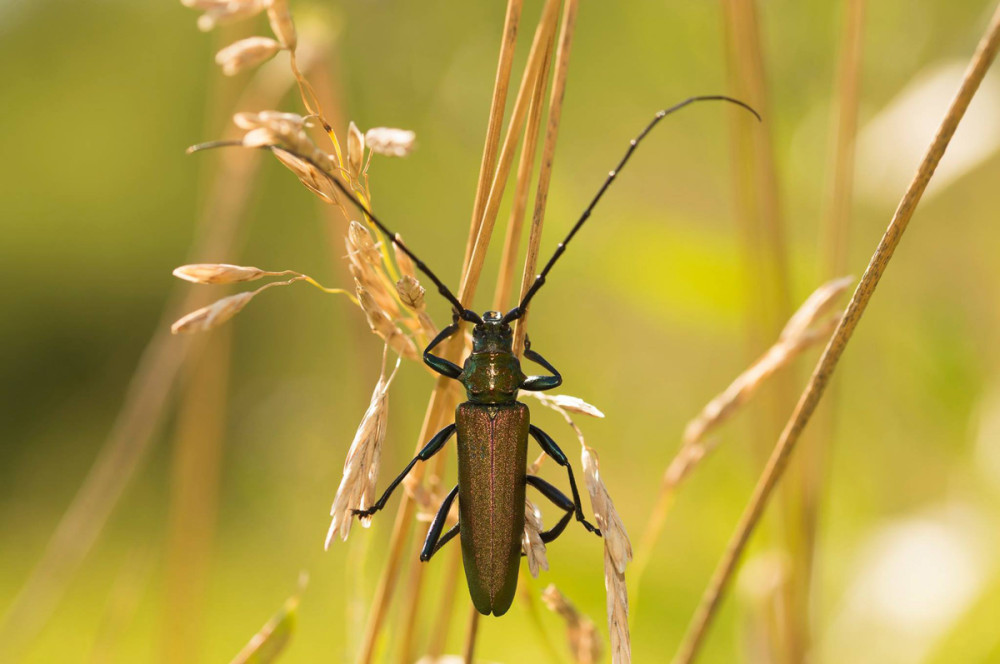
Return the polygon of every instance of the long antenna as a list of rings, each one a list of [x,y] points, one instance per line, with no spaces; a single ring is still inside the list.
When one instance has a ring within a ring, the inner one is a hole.
[[[328,172],[308,156],[278,145],[259,146],[276,153],[282,153],[296,158],[312,166],[332,183],[342,194],[371,219],[373,223],[407,255],[414,263],[435,285],[439,293],[449,300],[458,316],[464,320],[478,324],[483,323],[479,315],[463,306],[461,302],[424,262],[417,257],[399,238],[395,232],[390,229],[373,214],[370,209],[357,198],[339,179]],[[213,141],[192,146],[187,149],[188,153],[224,147],[244,147],[241,141]]]
[[[727,101],[746,109],[760,121],[760,115],[746,103],[730,97],[721,95],[708,95],[691,97],[669,108],[659,111],[648,125],[633,139],[624,155],[617,165],[609,174],[601,187],[563,241],[559,243],[554,253],[527,291],[518,305],[505,314],[502,320],[505,324],[518,319],[523,316],[530,301],[545,282],[546,276],[563,253],[566,246],[590,216],[595,207],[632,155],[638,145],[664,117],[693,103],[703,101]]]

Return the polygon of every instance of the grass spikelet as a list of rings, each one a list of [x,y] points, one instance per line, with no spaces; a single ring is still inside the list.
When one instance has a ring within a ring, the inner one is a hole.
[[[222,69],[223,74],[227,76],[234,76],[245,70],[259,66],[273,57],[283,48],[280,43],[267,37],[253,36],[238,41],[220,50],[215,57],[215,61]]]
[[[241,311],[252,298],[256,295],[258,291],[248,291],[225,297],[209,305],[196,310],[177,320],[171,327],[172,334],[202,332],[210,330],[224,323]]]
[[[227,284],[252,281],[268,276],[276,275],[284,273],[267,272],[256,267],[225,264],[189,264],[173,269],[173,275],[179,278],[193,283],[204,284]]]
[[[397,233],[393,244],[394,256],[399,270],[402,275],[416,278],[416,274],[415,267],[412,260],[399,248],[397,241],[402,241],[401,236]]]
[[[297,33],[287,0],[266,0],[268,21],[273,32],[284,48],[294,52],[297,47]]]
[[[548,608],[562,617],[566,624],[568,642],[574,661],[578,664],[595,664],[600,660],[603,653],[603,647],[594,623],[590,618],[579,612],[576,608],[554,584],[550,584],[543,592],[541,596],[542,600]]]
[[[335,186],[312,164],[296,157],[286,152],[276,151],[274,153],[278,160],[296,175],[302,184],[327,204],[339,204],[339,193]]]
[[[297,618],[297,611],[301,596],[308,582],[308,574],[302,572],[299,577],[298,588],[294,594],[287,599],[279,611],[255,634],[241,651],[231,660],[230,664],[268,664],[276,660],[287,645],[295,629]]]
[[[522,549],[526,557],[531,575],[536,578],[541,570],[548,571],[549,567],[547,560],[545,543],[541,539],[540,534],[543,528],[541,510],[529,499],[525,500],[525,524],[522,539]]]
[[[398,157],[405,157],[412,151],[415,145],[416,134],[412,131],[394,128],[378,127],[367,130],[363,140],[371,152],[385,156]]]
[[[412,339],[403,333],[396,325],[369,290],[360,283],[356,282],[356,291],[359,304],[366,316],[370,329],[384,340],[395,351],[408,359],[416,359],[420,356]]]
[[[264,10],[264,0],[181,0],[184,5],[204,12],[197,20],[198,29],[204,32],[213,30],[217,25],[255,16]]]
[[[417,312],[422,311],[425,307],[425,289],[422,287],[417,279],[409,275],[404,275],[396,284],[397,292],[404,305]]]
[[[365,141],[365,137],[352,120],[349,125],[348,134],[348,171],[355,180],[361,175],[364,157]]]
[[[538,400],[542,405],[561,413],[568,418],[567,413],[572,413],[585,415],[597,418],[605,418],[604,413],[594,406],[577,397],[566,395],[550,395],[540,392],[520,391],[519,397],[529,396]]]
[[[343,477],[335,496],[331,509],[332,519],[325,542],[325,549],[329,547],[335,535],[346,541],[354,518],[352,510],[368,508],[374,502],[382,447],[385,438],[388,413],[388,389],[400,365],[399,357],[392,372],[387,378],[385,371],[388,346],[384,349],[380,374],[369,404],[350,447],[345,461]],[[361,520],[363,527],[370,525],[370,517]]]

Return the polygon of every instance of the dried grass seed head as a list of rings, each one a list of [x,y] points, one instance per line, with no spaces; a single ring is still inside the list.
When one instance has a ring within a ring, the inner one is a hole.
[[[277,159],[296,175],[301,183],[325,202],[329,204],[335,204],[338,200],[339,192],[334,184],[318,169],[312,164],[286,152],[274,152]],[[246,145],[246,138],[243,144]]]
[[[206,32],[211,30],[221,23],[225,23],[255,16],[265,9],[264,0],[181,0],[183,5],[203,11],[203,15],[199,17],[197,23],[199,30]]]
[[[360,282],[356,282],[356,291],[359,304],[366,316],[370,329],[384,340],[394,351],[408,359],[418,359],[418,354],[416,346],[411,338],[400,331],[391,318],[382,308],[369,290],[364,287]]]
[[[370,507],[376,498],[376,487],[380,463],[382,446],[385,439],[388,414],[388,389],[400,365],[398,357],[392,373],[386,378],[385,371],[386,352],[384,352],[380,374],[368,407],[357,430],[345,460],[343,476],[331,508],[332,521],[326,537],[325,548],[329,548],[334,536],[338,536],[343,540],[347,539],[354,519],[353,510]],[[371,524],[370,518],[362,520],[362,525],[366,527]]]
[[[347,147],[348,145],[348,168],[352,177],[357,178],[360,176],[363,164],[365,144],[365,138],[353,121],[349,123]]]
[[[542,593],[541,599],[549,609],[562,617],[566,623],[568,640],[575,662],[579,664],[593,664],[600,661],[603,651],[602,643],[592,620],[578,611],[575,607],[561,592],[554,584],[550,584]]]
[[[297,34],[295,26],[287,0],[266,0],[268,21],[274,34],[285,48],[294,52],[297,46]]]
[[[173,269],[173,275],[179,278],[193,283],[204,284],[227,284],[251,281],[258,279],[269,274],[273,274],[252,266],[240,266],[228,264],[189,264]]]
[[[522,550],[525,554],[531,575],[536,578],[541,570],[548,571],[549,567],[547,560],[545,543],[541,540],[541,533],[543,529],[542,515],[540,509],[529,499],[525,500],[525,523],[522,538]]]
[[[591,447],[583,446],[581,450],[581,458],[586,484],[597,522],[602,532],[606,548],[611,555],[617,571],[623,574],[627,564],[632,558],[631,544],[623,523],[600,476],[597,453]]]
[[[220,50],[215,57],[215,61],[222,69],[224,75],[233,76],[247,69],[259,66],[276,55],[283,47],[278,41],[265,37],[255,36],[240,40]]]
[[[377,127],[368,130],[365,134],[365,142],[370,150],[377,154],[395,157],[405,157],[414,149],[416,136],[414,131],[394,128]]]
[[[207,331],[216,327],[227,321],[234,316],[256,295],[258,291],[248,291],[223,298],[207,306],[190,313],[178,320],[171,327],[172,334],[200,332]]]

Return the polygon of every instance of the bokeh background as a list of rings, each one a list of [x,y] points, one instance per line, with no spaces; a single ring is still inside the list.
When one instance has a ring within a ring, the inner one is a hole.
[[[176,2],[5,0],[0,3],[1,309],[0,340],[0,614],[12,605],[112,430],[145,346],[169,324],[163,309],[190,289],[169,271],[193,258],[307,272],[328,285],[348,285],[342,241],[345,223],[320,214],[317,202],[270,160],[258,172],[233,248],[223,256],[191,256],[218,157],[186,157],[185,146],[223,135],[246,78],[224,79],[212,61],[215,50],[245,34],[262,34],[262,21],[200,34],[193,13]],[[348,301],[299,286],[267,292],[206,343],[201,362],[187,368],[106,526],[37,633],[7,631],[4,648],[29,635],[23,661],[228,661],[292,592],[301,569],[312,575],[285,662],[352,661],[384,555],[393,512],[324,553],[322,545],[343,460],[377,377],[381,345]],[[996,662],[1000,657],[1000,401],[998,224],[1000,79],[989,76],[839,368],[832,408],[821,418],[826,457],[810,605],[816,662]],[[563,391],[600,406],[607,419],[581,422],[615,502],[637,543],[685,424],[770,342],[750,340],[748,314],[758,281],[742,260],[728,110],[706,104],[667,121],[640,151],[533,303],[532,342],[566,377]],[[406,160],[376,158],[371,171],[375,206],[449,283],[457,284],[479,164],[504,8],[503,3],[293,1],[304,41],[322,42],[328,106],[341,123],[414,129],[420,148]],[[718,2],[585,3],[580,7],[542,253],[553,247],[650,113],[689,95],[729,90],[723,15]],[[856,196],[849,219],[848,273],[861,275],[993,9],[988,2],[883,0],[869,5],[864,24]],[[825,279],[822,224],[829,212],[837,63],[845,12],[842,4],[769,0],[758,8],[780,197],[795,305]],[[719,451],[681,488],[642,584],[632,626],[635,662],[668,660],[745,503],[780,422],[764,413],[767,393],[718,432]],[[750,560],[711,633],[703,661],[760,661],[767,648],[768,593],[781,573],[780,522],[771,517],[754,539]],[[534,583],[535,593],[551,581],[604,630],[601,546],[578,527],[548,548],[551,570]],[[410,457],[433,379],[408,362],[393,385],[381,484]],[[478,654],[485,662],[543,661],[547,658],[520,604],[507,617],[482,621]],[[534,417],[578,461],[576,440],[557,415],[536,408]],[[184,401],[185,381],[207,365],[225,382]],[[460,648],[468,598],[459,592],[447,651]],[[816,358],[813,350],[787,374],[797,394]],[[477,308],[489,307],[499,240],[486,270]],[[431,564],[424,590],[431,616],[443,566]],[[195,534],[171,535],[180,511],[197,514]],[[551,639],[568,662],[559,618],[545,614]],[[208,502],[178,503],[176,491],[188,480]],[[523,35],[529,35],[541,3],[526,2]],[[186,448],[203,472],[180,480]],[[428,295],[435,320],[444,321],[447,308]],[[301,111],[297,96],[288,94],[279,107]]]

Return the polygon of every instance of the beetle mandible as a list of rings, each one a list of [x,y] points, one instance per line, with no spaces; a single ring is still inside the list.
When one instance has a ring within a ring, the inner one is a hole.
[[[573,516],[589,531],[600,536],[600,531],[586,520],[572,468],[565,454],[550,436],[530,422],[528,406],[517,400],[518,390],[541,391],[558,387],[563,381],[560,373],[525,341],[524,356],[550,373],[526,377],[512,348],[513,335],[510,324],[523,316],[532,298],[545,282],[545,278],[640,143],[662,118],[694,102],[713,100],[730,102],[746,109],[760,120],[760,116],[746,103],[723,95],[695,96],[659,112],[631,142],[626,152],[523,296],[519,304],[505,314],[489,310],[481,316],[464,306],[439,278],[397,238],[395,243],[435,285],[453,307],[452,323],[441,331],[422,353],[425,364],[438,373],[463,383],[469,399],[457,406],[454,422],[435,434],[369,508],[353,512],[360,517],[370,516],[383,509],[392,493],[418,461],[426,461],[441,450],[450,437],[457,433],[458,463],[458,484],[447,494],[429,528],[419,559],[427,562],[445,543],[460,535],[464,566],[471,598],[480,614],[501,616],[509,609],[515,595],[521,551],[526,488],[529,484],[565,512],[556,525],[540,534],[543,542],[550,543],[562,533]],[[535,439],[544,452],[567,471],[571,498],[543,479],[526,473],[528,436]],[[472,350],[462,367],[431,352],[460,329],[462,322],[474,323]],[[397,237],[335,177],[316,167],[389,238]],[[446,518],[456,497],[459,501],[459,522],[443,534]],[[268,146],[271,150],[288,154],[312,163],[309,158],[278,146]]]

